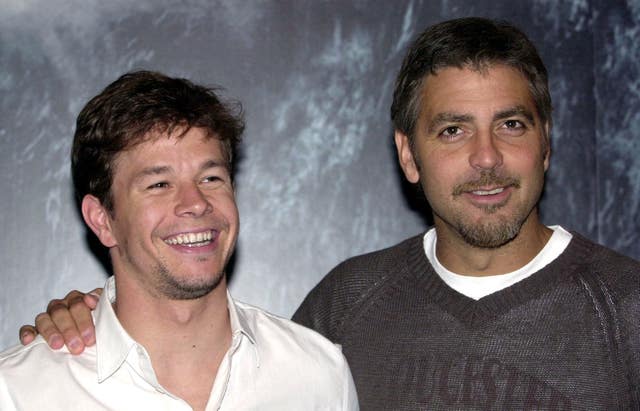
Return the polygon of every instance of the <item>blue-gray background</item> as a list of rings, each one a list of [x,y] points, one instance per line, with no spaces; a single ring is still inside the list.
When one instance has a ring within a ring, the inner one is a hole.
[[[415,200],[402,182],[395,160],[388,114],[394,77],[409,41],[429,24],[467,14],[509,19],[524,29],[536,43],[548,66],[555,107],[552,163],[541,208],[544,222],[574,229],[621,252],[640,258],[640,2],[595,0],[326,1],[310,0],[267,1],[153,0],[0,0],[0,258],[2,281],[0,289],[0,345],[15,344],[19,324],[31,321],[49,299],[64,295],[70,288],[89,289],[102,284],[107,276],[86,245],[85,230],[74,209],[67,159],[76,115],[86,101],[122,73],[133,69],[152,69],[227,88],[226,96],[242,100],[248,117],[243,159],[237,179],[237,192],[242,224],[231,288],[236,297],[289,317],[310,288],[331,268],[346,257],[393,244],[424,229],[426,223]]]

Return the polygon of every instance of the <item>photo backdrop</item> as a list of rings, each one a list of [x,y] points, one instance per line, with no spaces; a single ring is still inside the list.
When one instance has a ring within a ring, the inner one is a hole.
[[[235,297],[289,317],[309,290],[336,264],[349,256],[389,246],[428,227],[428,210],[402,178],[395,160],[389,112],[394,78],[408,43],[428,25],[447,19],[472,15],[507,19],[524,29],[538,46],[550,73],[550,86],[555,105],[551,166],[541,207],[543,222],[572,229],[628,255],[640,259],[640,2],[595,0],[440,0],[436,1],[204,0],[169,1],[165,0],[0,0],[0,227],[4,233],[0,238],[0,347],[16,344],[19,325],[33,320],[51,298],[60,297],[73,288],[88,290],[103,284],[107,274],[91,251],[87,232],[74,207],[68,161],[76,114],[89,99],[124,72],[136,69],[151,69],[225,88],[225,96],[241,100],[246,111],[247,126],[237,180],[237,198],[241,215],[241,231],[231,277],[231,290]]]

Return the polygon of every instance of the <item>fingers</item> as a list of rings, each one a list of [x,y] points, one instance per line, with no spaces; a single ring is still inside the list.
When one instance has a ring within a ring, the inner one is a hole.
[[[83,331],[86,327],[86,316],[81,313],[83,305],[86,311],[90,310],[83,303],[83,293],[76,291],[72,291],[62,300],[55,299],[50,302],[47,308],[47,313],[41,313],[36,318],[36,326],[38,330],[43,336],[51,347],[55,349],[60,348],[64,343],[72,354],[79,354],[85,349],[85,343],[78,325],[75,320],[75,316],[79,316],[81,322],[84,326]],[[95,341],[92,335],[87,334],[86,329],[85,333],[89,342]]]
[[[70,316],[75,323],[75,327],[79,332],[84,346],[92,346],[95,342],[95,329],[91,312],[97,305],[99,298],[96,294],[92,294],[95,290],[88,294],[81,295],[68,299]]]
[[[98,296],[99,297],[101,296],[103,292],[103,288],[97,288],[91,291],[90,290],[90,294],[94,294]]]
[[[88,346],[95,344],[95,329],[91,312],[97,305],[103,289],[96,289],[87,294],[74,290],[67,294],[64,299],[54,299],[48,304],[47,312],[38,314],[35,320],[36,329],[31,326],[23,326],[20,330],[20,337],[23,344],[31,343],[39,331],[51,348],[58,349],[65,345],[72,354],[80,354]]]
[[[26,345],[32,342],[35,338],[37,334],[37,330],[33,326],[29,325],[24,325],[20,328],[19,332],[19,336],[21,344]]]
[[[93,311],[96,307],[103,290],[102,288],[97,288],[84,295],[83,302]]]
[[[47,313],[39,313],[35,319],[35,323],[37,330],[43,337],[47,342],[49,346],[53,349],[59,349],[63,347],[64,341],[62,335],[57,328]]]

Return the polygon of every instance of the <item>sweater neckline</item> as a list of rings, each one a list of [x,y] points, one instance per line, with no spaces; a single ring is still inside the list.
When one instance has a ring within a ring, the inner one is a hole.
[[[570,281],[577,267],[587,262],[593,251],[593,244],[577,233],[572,232],[573,237],[566,249],[560,256],[541,270],[522,280],[506,288],[476,300],[468,297],[456,291],[448,286],[435,271],[426,257],[422,243],[423,235],[416,236],[409,241],[405,262],[407,273],[416,277],[413,282],[423,289],[429,300],[438,305],[445,311],[467,325],[473,325],[489,321],[519,306],[540,296],[564,281]]]

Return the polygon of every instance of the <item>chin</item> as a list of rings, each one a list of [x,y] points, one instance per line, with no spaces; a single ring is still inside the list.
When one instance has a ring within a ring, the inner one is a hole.
[[[502,222],[498,223],[492,224],[464,225],[459,226],[457,230],[464,240],[470,245],[481,248],[498,248],[510,242],[516,238],[521,228],[522,224],[518,222]]]
[[[160,292],[169,299],[176,300],[191,300],[203,297],[215,290],[222,282],[225,275],[223,271],[219,271],[215,273],[211,273],[204,275],[188,275],[178,276],[172,275],[167,271],[161,270],[160,274],[161,280]]]

